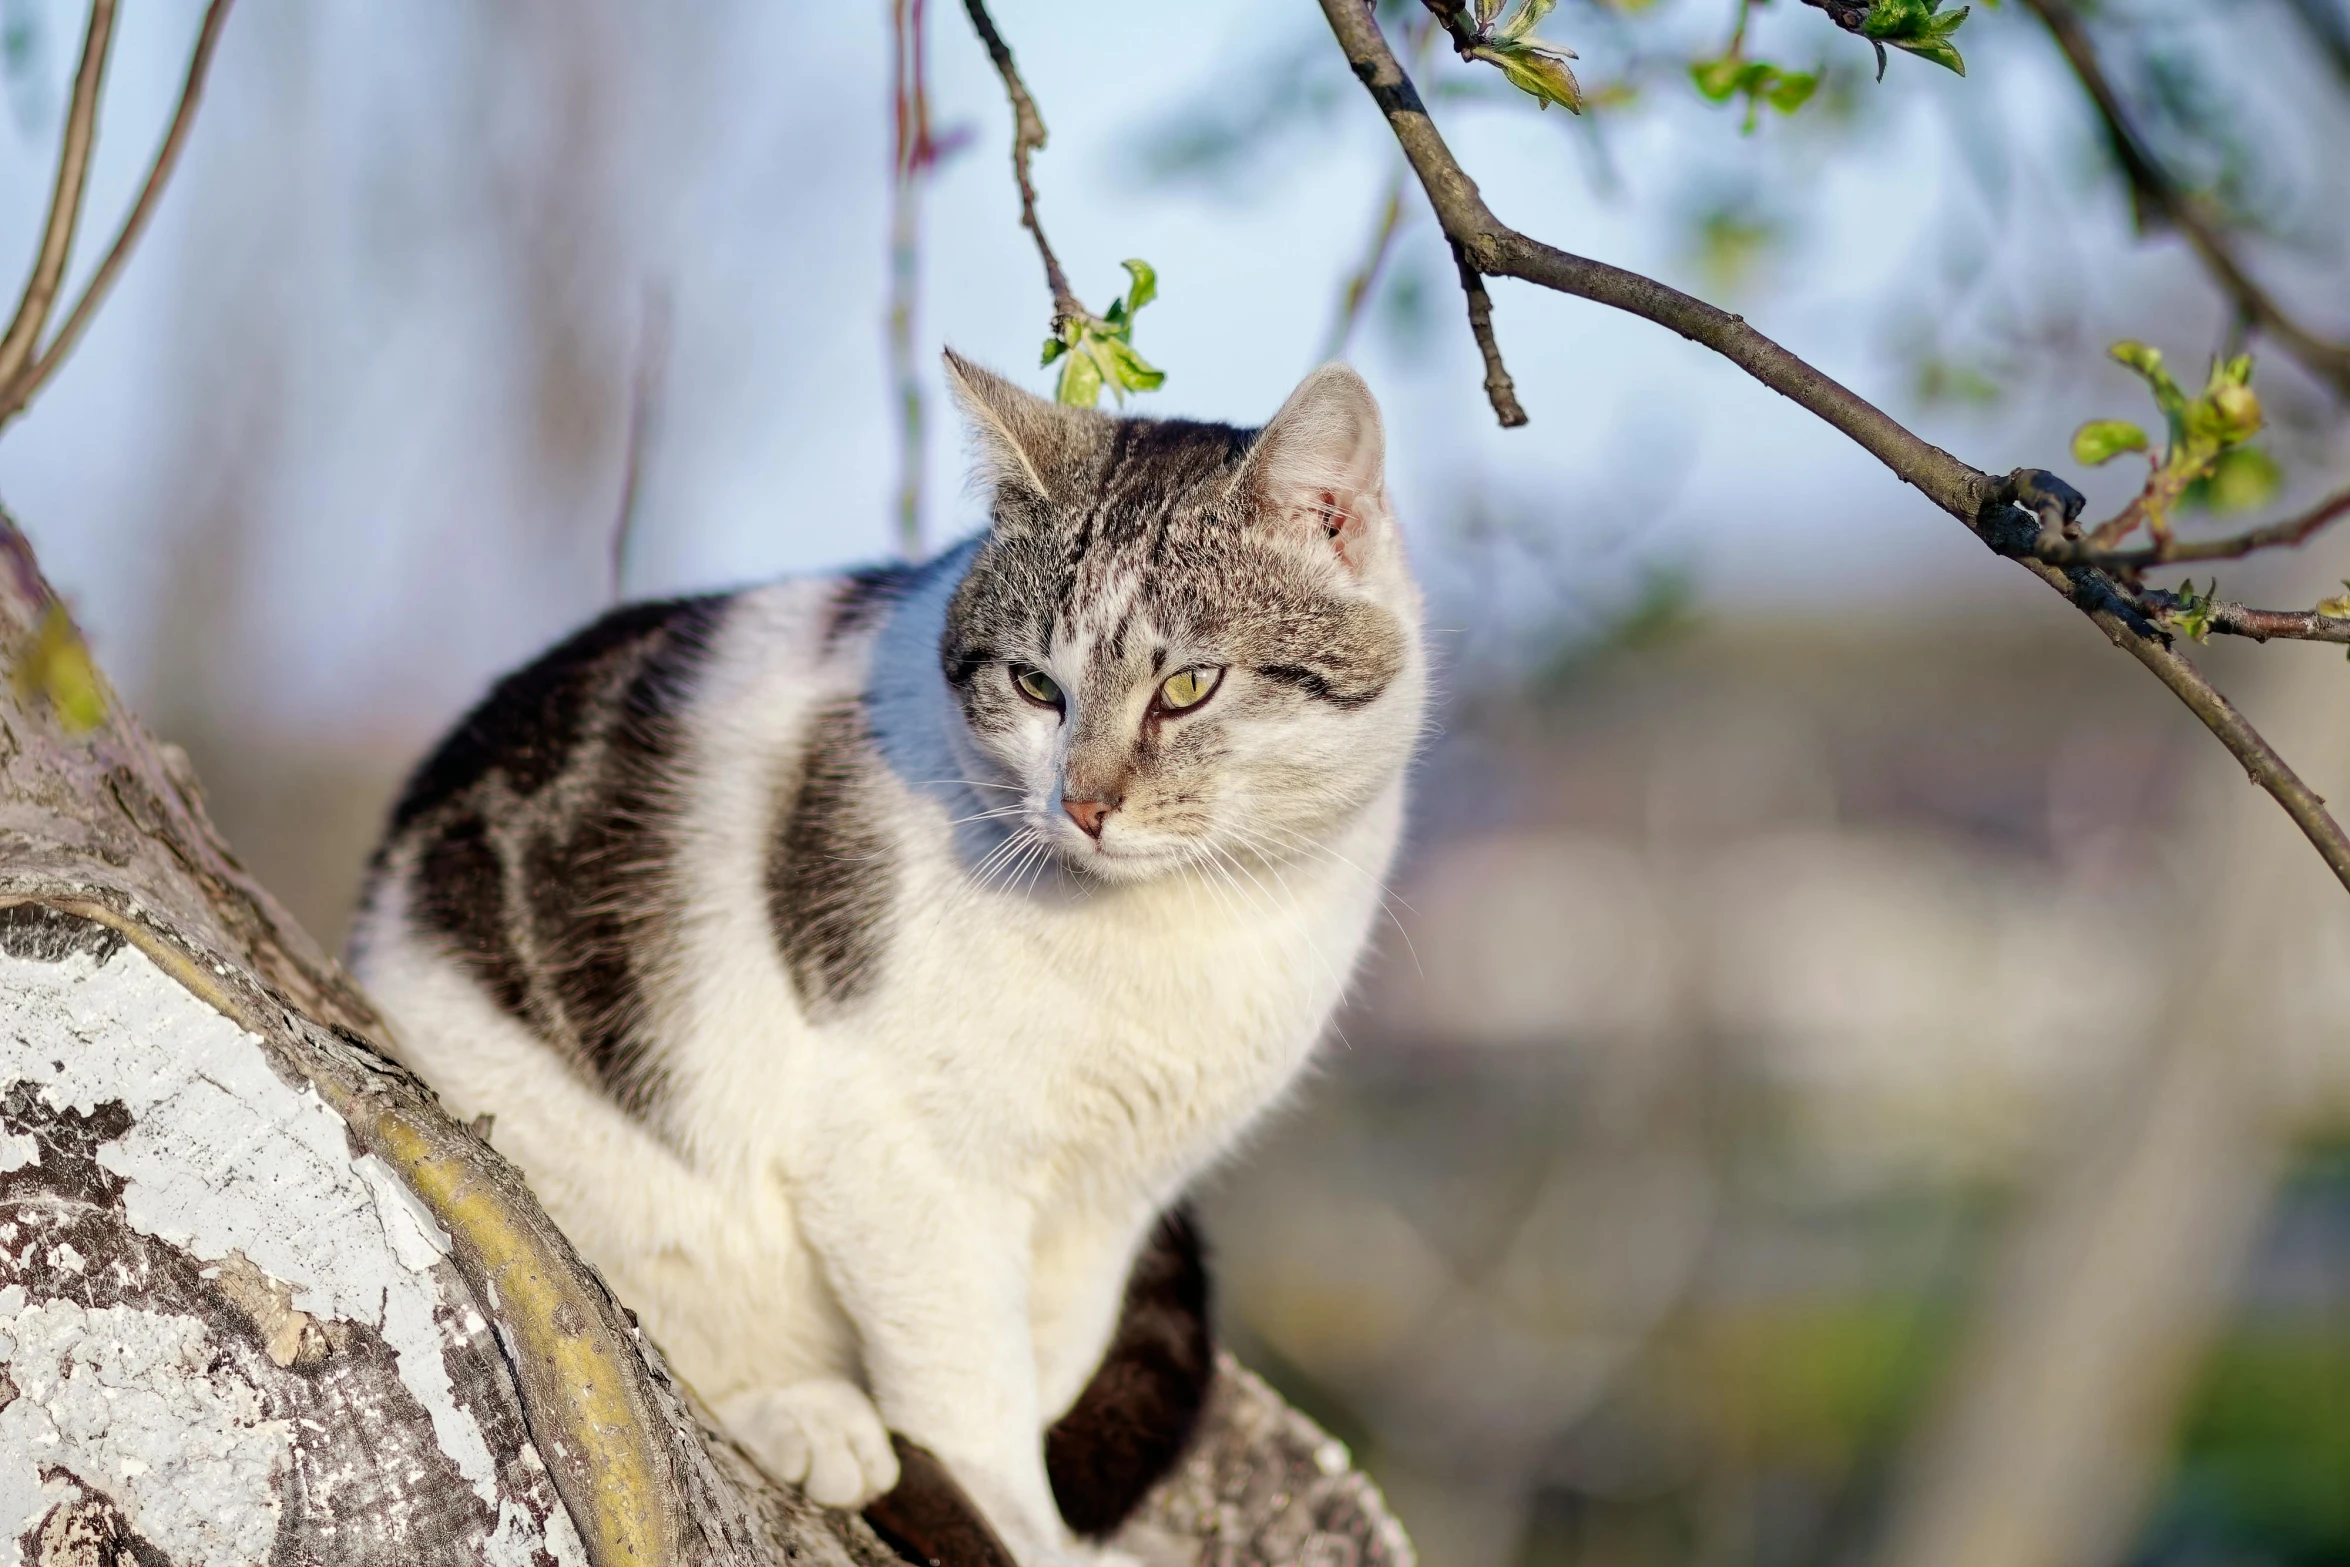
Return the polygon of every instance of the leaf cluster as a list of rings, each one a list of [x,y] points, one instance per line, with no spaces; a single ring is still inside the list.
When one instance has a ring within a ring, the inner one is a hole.
[[[1133,326],[1139,310],[1157,296],[1156,272],[1145,260],[1129,259],[1121,263],[1131,278],[1125,297],[1114,301],[1101,318],[1077,312],[1066,313],[1057,321],[1055,334],[1044,342],[1040,364],[1048,366],[1058,360],[1065,361],[1056,389],[1056,401],[1070,406],[1095,407],[1105,385],[1122,405],[1126,393],[1157,390],[1164,382],[1165,374],[1145,361],[1131,345]]]
[[[1565,61],[1578,57],[1573,50],[1533,36],[1532,31],[1554,8],[1557,0],[1520,0],[1506,21],[1501,18],[1507,0],[1474,0],[1474,36],[1460,51],[1464,58],[1482,60],[1498,67],[1511,84],[1535,98],[1542,109],[1556,103],[1579,114],[1583,100],[1579,84]]]
[[[1941,0],[1875,0],[1860,27],[1861,34],[1876,44],[1898,48],[1965,76],[1964,60],[1951,40],[1972,9],[1964,5],[1951,12],[1940,11]]]
[[[1719,105],[1743,95],[1747,109],[1741,132],[1749,134],[1755,129],[1761,107],[1766,104],[1781,114],[1793,114],[1812,98],[1821,81],[1821,71],[1791,72],[1765,61],[1745,59],[1735,47],[1716,59],[1693,62],[1689,69],[1690,78],[1702,96]]]
[[[2108,528],[2113,543],[2143,522],[2157,538],[2168,538],[2171,512],[2182,503],[2234,511],[2263,503],[2274,491],[2281,477],[2273,458],[2248,444],[2262,429],[2265,415],[2250,382],[2254,362],[2249,354],[2213,360],[2202,391],[2190,396],[2169,370],[2159,349],[2125,340],[2112,346],[2110,356],[2141,376],[2165,420],[2166,441],[2159,451],[2139,424],[2119,419],[2093,420],[2081,426],[2073,437],[2073,456],[2084,464],[2101,465],[2128,451],[2144,454],[2150,467],[2146,484],[2129,509]]]

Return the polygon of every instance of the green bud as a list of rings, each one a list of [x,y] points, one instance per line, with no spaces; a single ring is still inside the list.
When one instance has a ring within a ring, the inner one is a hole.
[[[2144,452],[2150,444],[2148,436],[2139,426],[2124,420],[2100,420],[2086,423],[2077,430],[2072,440],[2072,451],[2076,461],[2092,466],[2101,465],[2126,452]]]
[[[2216,432],[2221,440],[2231,444],[2248,439],[2263,427],[2263,413],[2257,396],[2247,385],[2230,381],[2212,392],[2209,400],[2219,417],[2220,427]]]

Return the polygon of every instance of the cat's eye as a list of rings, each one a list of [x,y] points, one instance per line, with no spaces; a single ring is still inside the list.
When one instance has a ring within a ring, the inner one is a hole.
[[[1198,706],[1213,693],[1222,672],[1218,667],[1196,666],[1179,671],[1163,682],[1159,690],[1159,703],[1164,710],[1179,711]]]
[[[1037,705],[1058,710],[1062,704],[1061,689],[1051,677],[1042,671],[1026,666],[1015,665],[1010,668],[1014,684],[1024,697]]]

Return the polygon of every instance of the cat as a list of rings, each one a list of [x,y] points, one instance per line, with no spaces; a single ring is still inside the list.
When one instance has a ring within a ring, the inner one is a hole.
[[[494,688],[409,781],[372,868],[353,938],[353,966],[392,1019],[394,1047],[460,1117],[492,1116],[493,1140],[738,1439],[776,1475],[830,1506],[861,1506],[896,1482],[893,1430],[940,1458],[1023,1567],[1124,1559],[1096,1542],[1181,1443],[1133,1427],[1117,1400],[1156,1387],[1176,1407],[1205,1385],[1205,1329],[1131,1333],[1150,1281],[1196,1275],[1187,1226],[1154,1224],[1301,1074],[1365,944],[1397,838],[1427,690],[1420,600],[1386,491],[1381,414],[1360,376],[1336,364],[1308,376],[1261,431],[1052,404],[949,352],[946,375],[970,426],[988,527],[926,562],[619,609]],[[1094,1443],[1118,1497],[1083,1496]],[[1114,1338],[1160,1360],[1103,1364]]]

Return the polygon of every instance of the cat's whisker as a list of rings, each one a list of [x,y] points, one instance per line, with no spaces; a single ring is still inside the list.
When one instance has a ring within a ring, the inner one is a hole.
[[[952,819],[945,825],[952,826],[959,826],[974,822],[1019,816],[1025,814],[1026,808],[1024,804],[996,808]]]
[[[1234,825],[1225,830],[1245,839],[1252,830],[1278,832],[1297,839],[1299,852],[1315,854],[1331,862],[1343,865],[1360,876],[1377,893],[1380,911],[1397,931],[1417,971],[1424,979],[1426,974],[1409,931],[1390,905],[1399,904],[1417,917],[1418,911],[1409,902],[1394,892],[1388,883],[1373,875],[1356,862],[1325,844],[1316,843],[1277,823],[1259,822],[1251,828]]]

